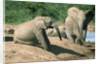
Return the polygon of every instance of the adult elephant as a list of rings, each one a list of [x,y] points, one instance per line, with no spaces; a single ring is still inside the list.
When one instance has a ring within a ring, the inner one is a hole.
[[[50,43],[48,38],[47,37],[45,30],[49,28],[54,28],[55,26],[55,30],[56,29],[59,36],[60,40],[62,40],[59,30],[57,26],[58,25],[55,25],[49,17],[45,17],[40,16],[36,17],[36,18],[32,20],[19,25],[16,27],[14,35],[14,42],[16,43],[27,44],[34,45],[38,43],[40,43],[42,48],[46,50],[50,50]]]
[[[58,36],[57,32],[55,28],[51,29],[52,28],[46,30],[46,32],[47,36],[52,37],[58,37]],[[59,30],[61,35],[61,37],[66,38],[67,38],[67,36],[65,32],[65,26],[59,26]]]
[[[88,23],[91,21],[94,15],[92,12],[93,11],[87,10],[89,11],[84,11],[79,9],[75,7],[72,7],[68,9],[68,16],[65,21],[65,25],[68,36],[68,37],[72,42],[76,42],[75,41],[77,38],[77,43],[81,45],[84,43],[81,41],[84,41],[86,36],[87,28]]]

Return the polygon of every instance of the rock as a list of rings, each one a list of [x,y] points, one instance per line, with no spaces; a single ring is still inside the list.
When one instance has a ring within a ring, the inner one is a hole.
[[[89,32],[95,32],[95,26],[91,25],[90,24],[87,28]]]
[[[5,30],[4,30],[6,34],[14,34],[14,32],[16,25],[10,25],[6,24],[5,26]]]
[[[8,34],[14,34],[14,29],[9,29],[8,32]]]

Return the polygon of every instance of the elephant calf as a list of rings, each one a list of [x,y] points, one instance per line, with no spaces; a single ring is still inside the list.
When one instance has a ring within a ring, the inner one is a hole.
[[[47,36],[54,37],[58,37],[58,35],[56,29],[55,28],[53,29],[47,29],[46,32]],[[67,36],[65,32],[65,27],[63,26],[59,26],[59,30],[61,35],[61,37],[66,38],[67,38]]]
[[[59,36],[60,40],[62,40],[59,29],[58,29],[57,25],[55,25],[49,17],[45,17],[40,16],[36,17],[36,18],[32,20],[19,25],[16,27],[14,35],[14,42],[17,43],[25,44],[29,44],[33,45],[37,43],[41,43],[41,46],[46,50],[50,50],[50,43],[45,31],[46,29],[50,28],[54,28],[55,26],[55,30],[56,29]]]
[[[65,21],[65,24],[66,30],[68,34],[68,38],[73,42],[75,42],[76,38],[77,39],[77,43],[81,45],[83,44],[82,41],[84,41],[86,36],[87,28],[88,23],[91,21],[94,15],[92,12],[92,11],[89,10],[84,12],[84,11],[79,9],[75,7],[72,7],[68,9],[68,16]]]

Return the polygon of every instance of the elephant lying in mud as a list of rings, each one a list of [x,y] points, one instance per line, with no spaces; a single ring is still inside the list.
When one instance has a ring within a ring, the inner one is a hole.
[[[47,29],[46,32],[47,36],[54,37],[58,37],[58,35],[56,29],[55,28],[53,29]],[[65,26],[59,26],[59,30],[61,35],[61,37],[66,38],[67,38],[67,36],[65,32]]]
[[[77,43],[81,45],[82,45],[84,40],[85,40],[87,30],[87,26],[88,24],[92,19],[94,15],[92,11],[88,10],[89,11],[83,11],[75,7],[72,7],[68,9],[68,16],[65,21],[65,24],[66,30],[68,34],[68,38],[73,42],[75,42],[76,38],[77,39]]]
[[[45,17],[39,16],[34,19],[30,21],[24,23],[17,26],[14,33],[14,42],[17,43],[26,44],[35,45],[36,43],[40,43],[42,48],[46,50],[50,50],[50,43],[45,31],[46,29],[51,28],[55,28],[56,29],[59,36],[60,40],[62,40],[60,33],[60,32],[57,25],[55,25],[49,17]]]

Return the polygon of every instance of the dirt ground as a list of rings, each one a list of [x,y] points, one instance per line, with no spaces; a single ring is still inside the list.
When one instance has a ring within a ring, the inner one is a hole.
[[[12,29],[16,28],[15,27],[15,25],[5,25],[8,26],[4,28],[6,29],[5,32],[5,37],[4,35],[5,40],[4,45],[5,43],[5,48],[4,53],[5,53],[4,57],[5,63],[15,63],[30,62],[36,62],[51,61],[60,61],[58,60],[62,61],[73,60],[90,59],[95,59],[95,41],[94,43],[88,42],[84,42],[84,45],[81,46],[73,43],[69,40],[67,39],[62,38],[64,39],[61,42],[58,37],[49,37],[49,38],[51,45],[50,47],[51,51],[47,51],[40,48],[36,46],[32,46],[20,44],[15,44],[13,41],[13,30],[9,30]]]

